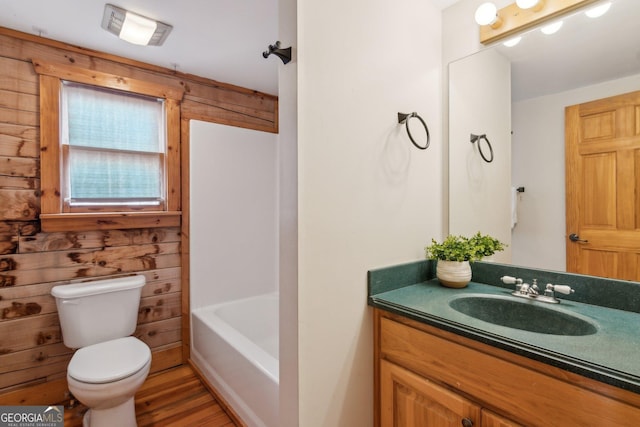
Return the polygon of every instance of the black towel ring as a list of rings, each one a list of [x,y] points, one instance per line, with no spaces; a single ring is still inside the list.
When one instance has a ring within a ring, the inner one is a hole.
[[[486,136],[486,134],[481,135],[477,135],[471,134],[470,137],[470,142],[473,143],[478,142],[478,149],[481,156],[485,162],[490,163],[493,161],[494,157],[492,146],[490,142]],[[481,140],[485,140],[490,152],[490,158],[486,157],[482,149],[480,142]]]
[[[419,149],[424,150],[428,148],[430,144],[430,135],[428,127],[424,120],[415,112],[407,114],[402,113],[398,112],[398,124],[405,124],[406,130],[408,134],[409,138],[415,147]],[[426,132],[426,138],[427,136],[426,144],[423,146],[418,145],[414,139],[410,131],[409,126],[409,119],[413,117],[417,118],[422,124]]]

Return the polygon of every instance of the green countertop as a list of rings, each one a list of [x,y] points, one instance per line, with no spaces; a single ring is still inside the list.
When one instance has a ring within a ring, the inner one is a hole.
[[[451,300],[465,296],[494,296],[518,299],[511,295],[512,289],[485,283],[472,282],[464,289],[443,288],[433,276],[433,265],[428,263],[412,264],[369,272],[369,304],[454,333],[634,392],[640,393],[640,313],[561,298],[561,304],[551,304],[535,301],[531,303],[570,313],[578,317],[586,318],[596,325],[597,330],[595,334],[578,336],[554,335],[525,331],[482,321],[459,312],[448,306]],[[504,275],[506,267],[498,264],[496,274]],[[627,286],[630,292],[637,292],[639,288],[633,281],[634,286]],[[531,318],[529,322],[544,322],[543,318]],[[485,264],[482,268],[492,270],[493,266]],[[580,276],[570,275],[574,279],[579,280]],[[393,285],[395,276],[398,283]]]

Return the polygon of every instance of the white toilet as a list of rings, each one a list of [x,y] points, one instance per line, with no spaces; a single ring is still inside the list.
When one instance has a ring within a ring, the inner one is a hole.
[[[69,389],[75,397],[89,408],[83,419],[84,427],[133,427],[137,425],[135,416],[134,395],[148,375],[151,361],[151,351],[147,345],[131,335],[136,327],[141,290],[145,283],[145,277],[140,275],[129,276],[53,287],[50,293],[55,297],[65,346],[77,350],[68,365],[67,376]]]

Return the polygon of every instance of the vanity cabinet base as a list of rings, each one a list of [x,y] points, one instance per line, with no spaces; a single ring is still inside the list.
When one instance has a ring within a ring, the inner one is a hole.
[[[640,397],[636,394],[521,356],[444,331],[379,309],[375,309],[375,371],[376,427],[447,427],[451,426],[498,427],[532,426],[549,427],[590,426],[607,427],[640,425]]]

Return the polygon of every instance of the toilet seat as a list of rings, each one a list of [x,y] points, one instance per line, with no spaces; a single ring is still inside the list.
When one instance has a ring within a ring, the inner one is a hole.
[[[146,344],[134,337],[130,336],[96,344],[78,349],[72,358],[68,366],[67,372],[69,376],[78,381],[86,383],[98,384],[114,382],[130,376],[142,369],[150,361],[151,351]]]

